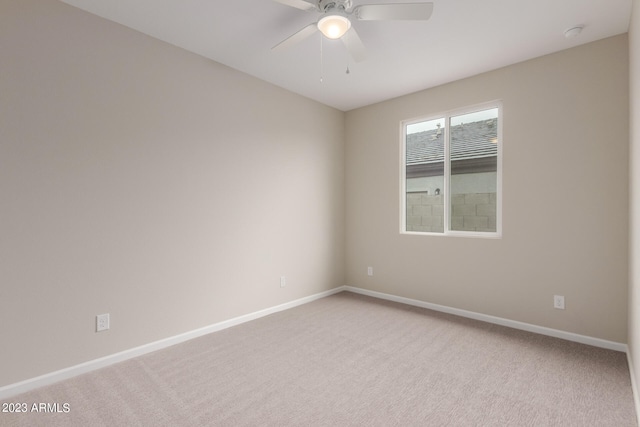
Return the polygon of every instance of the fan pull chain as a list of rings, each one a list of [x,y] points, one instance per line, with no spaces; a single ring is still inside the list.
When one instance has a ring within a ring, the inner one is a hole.
[[[320,36],[320,83],[323,83],[323,37],[321,33]]]
[[[345,73],[348,75],[350,74],[349,61],[350,57],[349,50],[348,47],[346,50],[345,48],[346,56],[346,69]],[[342,37],[345,37],[347,42],[349,41],[349,32],[348,32]],[[350,43],[346,43],[347,47],[349,44]]]

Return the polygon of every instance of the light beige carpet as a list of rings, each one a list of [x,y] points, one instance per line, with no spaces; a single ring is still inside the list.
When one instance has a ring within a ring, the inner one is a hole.
[[[17,414],[0,413],[0,426],[203,426],[617,426],[636,426],[630,378],[625,354],[344,292],[66,381],[15,397],[9,402],[69,404],[69,412],[50,414],[35,413]]]

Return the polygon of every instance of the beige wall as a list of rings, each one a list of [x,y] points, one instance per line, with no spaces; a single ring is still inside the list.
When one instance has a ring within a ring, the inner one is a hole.
[[[344,284],[344,114],[54,0],[5,0],[0,3],[0,284],[0,386],[5,385],[333,288]],[[112,330],[95,334],[95,315],[110,312]],[[287,287],[280,288],[280,275],[287,275]]]
[[[630,71],[630,170],[630,252],[629,323],[629,334],[628,338],[629,352],[629,358],[633,367],[632,373],[635,377],[635,385],[640,384],[640,253],[640,0],[634,0],[629,35]],[[640,410],[640,397],[635,394],[637,409]]]
[[[349,285],[623,343],[627,341],[628,217],[628,60],[627,35],[621,35],[346,113],[347,281]],[[399,121],[498,99],[504,103],[503,217],[503,238],[498,240],[453,237],[400,235]],[[552,307],[554,293],[566,296],[566,311],[557,310]],[[367,266],[373,266],[375,276],[367,277]]]

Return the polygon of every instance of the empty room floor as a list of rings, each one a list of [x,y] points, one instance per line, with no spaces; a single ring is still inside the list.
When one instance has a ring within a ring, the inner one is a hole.
[[[573,426],[637,426],[626,354],[347,292],[341,293],[211,334],[2,401],[27,405],[30,411],[34,403],[58,404],[62,411],[53,413],[0,413],[0,425],[95,426],[133,425],[214,426],[430,426]]]

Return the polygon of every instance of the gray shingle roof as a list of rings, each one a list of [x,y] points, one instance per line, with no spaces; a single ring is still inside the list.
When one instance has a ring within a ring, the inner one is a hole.
[[[497,156],[497,118],[459,125],[450,127],[451,137],[451,161],[486,158]],[[406,145],[406,166],[444,162],[444,130],[438,129],[411,134],[407,136]]]

